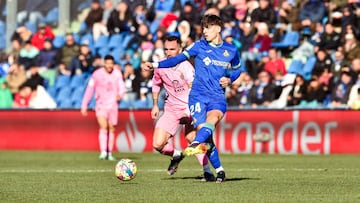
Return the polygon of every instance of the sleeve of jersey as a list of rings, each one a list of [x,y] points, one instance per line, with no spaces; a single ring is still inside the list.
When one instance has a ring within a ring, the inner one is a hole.
[[[198,47],[197,43],[193,43],[193,45],[191,45],[185,50],[180,54],[174,57],[170,57],[170,58],[164,60],[157,63],[153,63],[153,67],[156,68],[168,68],[173,67],[182,62],[188,59],[192,56],[196,56]]]
[[[81,106],[81,108],[86,109],[87,109],[87,107],[89,103],[92,98],[95,88],[95,85],[94,78],[92,78],[90,79],[84,94]]]
[[[154,73],[152,80],[153,84],[152,85],[152,92],[160,92],[162,81],[158,70],[156,69],[155,68]]]
[[[231,64],[233,65],[232,69],[230,76],[230,78],[231,82],[235,81],[240,75],[241,73],[246,72],[247,72],[247,70],[245,66],[245,63],[241,63],[243,62],[239,59],[238,54],[233,61],[234,62],[236,62]],[[234,66],[234,64],[235,64],[237,65]]]
[[[123,98],[124,94],[125,96],[126,89],[125,84],[123,79],[123,75],[122,75],[121,71],[119,71],[119,75],[118,86],[119,90],[118,95],[121,97],[119,98]]]

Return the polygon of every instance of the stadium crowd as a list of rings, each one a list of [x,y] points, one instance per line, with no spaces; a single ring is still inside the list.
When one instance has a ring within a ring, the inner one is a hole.
[[[140,70],[140,64],[145,61],[158,61],[164,58],[163,39],[165,35],[175,35],[180,37],[184,48],[201,38],[202,32],[200,24],[201,16],[209,13],[219,15],[225,23],[222,35],[225,40],[237,46],[242,59],[248,70],[248,74],[243,81],[235,81],[226,91],[229,108],[329,108],[360,109],[360,2],[356,0],[303,0],[135,0],[124,0],[116,2],[108,0],[82,1],[81,8],[72,20],[71,30],[63,35],[57,28],[58,12],[57,4],[52,5],[44,12],[24,9],[18,13],[18,27],[11,37],[11,46],[2,50],[0,56],[0,108],[80,108],[82,96],[91,73],[101,66],[105,55],[110,54],[114,56],[117,66],[122,72],[127,91],[118,108],[126,109],[151,108],[152,73]],[[50,12],[54,13],[51,19]]]

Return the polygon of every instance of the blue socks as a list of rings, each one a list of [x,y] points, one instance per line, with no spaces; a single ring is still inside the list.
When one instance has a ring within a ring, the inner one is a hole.
[[[209,137],[212,136],[213,132],[215,128],[215,126],[214,125],[209,123],[205,123],[203,127],[199,129],[197,133],[193,142],[203,143],[207,140],[208,140]]]

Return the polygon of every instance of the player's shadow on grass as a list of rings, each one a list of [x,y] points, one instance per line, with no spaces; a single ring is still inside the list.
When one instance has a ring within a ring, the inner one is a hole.
[[[260,180],[260,178],[249,178],[246,177],[242,178],[226,178],[225,181],[239,181],[254,180]],[[171,180],[178,179],[176,180],[183,179],[189,179],[200,180],[204,177],[198,176],[194,177],[172,177],[164,179],[166,180]]]

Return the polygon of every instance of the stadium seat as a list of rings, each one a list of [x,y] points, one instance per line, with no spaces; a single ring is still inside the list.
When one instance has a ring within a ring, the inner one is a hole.
[[[89,33],[85,33],[87,34],[82,35],[80,39],[80,44],[86,44],[90,45],[94,44],[93,38],[92,34]]]
[[[0,20],[0,32],[1,36],[5,35],[6,33],[6,25],[4,21]]]
[[[310,80],[310,79],[312,75],[312,71],[316,62],[316,57],[314,56],[310,57],[306,60],[306,61],[303,67],[303,76],[305,80]]]
[[[103,59],[108,53],[109,55],[110,51],[108,47],[104,47],[100,48],[97,52],[97,54],[99,54]]]
[[[56,99],[56,103],[59,105],[64,101],[68,99],[69,101],[71,96],[72,91],[70,87],[62,87],[59,91]]]
[[[94,46],[96,47],[94,48],[98,50],[105,47],[107,47],[107,45],[109,41],[109,36],[105,35],[100,35],[98,39],[96,40]]]
[[[57,24],[59,19],[59,9],[58,7],[54,7],[56,8],[51,8],[53,9],[49,10],[45,17],[44,21],[46,22],[44,23],[53,24]]]
[[[57,90],[55,86],[48,86],[46,89],[47,93],[55,100],[57,97]]]
[[[75,105],[75,103],[79,103],[81,104],[83,97],[85,89],[85,86],[80,86],[76,88],[75,88],[72,93],[71,96],[71,100]]]
[[[71,79],[69,87],[73,89],[73,90],[77,88],[78,87],[83,86],[85,82],[85,76],[82,74],[76,74],[72,76]]]
[[[56,35],[53,41],[53,46],[56,48],[61,48],[65,43],[65,36],[63,35]]]
[[[288,48],[295,47],[299,46],[299,42],[300,38],[299,33],[295,31],[289,31],[285,34],[284,39],[280,42],[275,42],[271,44],[272,47],[279,48]]]
[[[303,73],[303,64],[301,60],[297,59],[293,59],[290,63],[290,64],[287,70],[287,73],[300,74],[302,75]]]
[[[58,76],[57,77],[55,82],[55,86],[57,90],[62,89],[64,87],[69,86],[71,78],[70,76],[66,75],[60,75]]]
[[[35,33],[37,30],[37,25],[34,23],[32,23],[28,21],[26,22],[25,23],[25,27],[33,33]]]
[[[123,39],[123,35],[119,34],[115,34],[111,36],[109,40],[108,47],[111,50],[115,49],[121,45]]]
[[[124,54],[124,50],[120,47],[113,49],[111,53],[112,53],[113,56],[116,63],[119,64],[121,63],[121,58],[122,58]]]
[[[63,109],[69,109],[73,108],[73,106],[72,102],[68,97],[67,99],[61,100],[58,104],[58,108]]]

